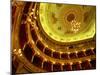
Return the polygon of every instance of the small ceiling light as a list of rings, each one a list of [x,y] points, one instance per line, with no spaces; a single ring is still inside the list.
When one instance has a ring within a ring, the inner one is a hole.
[[[86,50],[87,49],[83,49],[84,53]]]
[[[64,65],[64,63],[61,64]]]
[[[18,51],[19,55],[21,53],[21,49],[19,49]]]
[[[78,52],[79,51],[75,51],[76,55]]]
[[[79,63],[82,63],[80,60]]]
[[[60,52],[61,55],[63,52]]]
[[[69,54],[70,54],[70,52],[66,52]]]
[[[16,49],[12,50],[15,52],[16,52]]]
[[[34,12],[35,10],[33,7],[32,11]]]
[[[91,47],[92,51],[94,48],[95,47]]]
[[[39,54],[41,53],[37,52],[38,55],[41,55]]]
[[[31,22],[31,19],[29,18],[26,20],[29,22]]]
[[[70,62],[70,66],[71,65],[74,63]]]
[[[53,60],[53,64],[55,64],[55,62]]]
[[[36,20],[37,18],[35,15],[34,19]]]
[[[92,60],[90,59],[86,59],[90,62]]]
[[[46,57],[44,60],[47,61]]]
[[[22,56],[22,54],[18,55],[21,56]]]

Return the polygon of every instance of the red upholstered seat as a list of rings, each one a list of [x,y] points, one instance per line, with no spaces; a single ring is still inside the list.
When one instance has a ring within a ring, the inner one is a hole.
[[[44,53],[49,56],[51,56],[52,52],[52,50],[50,50],[50,49],[46,47]]]
[[[53,57],[56,58],[60,59],[60,53],[58,52],[53,52]]]
[[[35,55],[32,63],[36,66],[41,68],[42,66],[43,58],[41,56],[37,55]]]
[[[47,70],[48,71],[52,71],[52,62],[48,61],[44,61],[43,65],[43,69]]]
[[[21,24],[19,30],[19,39],[21,48],[23,48],[24,44],[28,41],[28,36],[26,31],[27,29],[26,24]]]
[[[70,53],[69,55],[71,59],[77,58],[77,57],[76,53]]]
[[[57,71],[61,71],[61,64],[60,63],[57,63],[53,64],[53,71],[56,72]]]
[[[82,51],[81,51],[77,53],[78,57],[78,58],[85,57],[85,53]]]
[[[44,47],[43,43],[42,43],[39,39],[36,45],[42,52],[44,48]]]
[[[35,30],[33,30],[35,29],[31,30],[32,39],[33,39],[35,43],[38,39],[38,37]]]
[[[33,54],[34,56],[35,51],[31,48],[29,44],[28,43],[25,47],[23,52],[26,58],[30,61],[31,61]]]
[[[93,50],[89,49],[87,50],[85,51],[87,52],[85,52],[87,56],[94,55],[94,54]]]
[[[71,71],[72,70],[72,66],[68,63],[69,64],[64,64],[63,67],[63,71]]]
[[[77,63],[73,63],[72,66],[72,70],[81,70],[81,67],[79,62],[75,62]]]
[[[91,69],[91,66],[88,60],[84,60],[86,61],[82,61],[81,65],[83,70],[90,69]]]
[[[61,55],[61,59],[69,59],[69,54],[65,53],[62,53]]]

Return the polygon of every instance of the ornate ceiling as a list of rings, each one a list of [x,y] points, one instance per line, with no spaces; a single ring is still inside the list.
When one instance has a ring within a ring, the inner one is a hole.
[[[39,11],[38,9],[39,12],[40,22],[44,30],[48,35],[48,36],[57,41],[62,42],[72,42],[88,39],[93,38],[93,37],[95,34],[95,7],[91,6],[78,5],[62,4],[55,4],[45,3],[41,3],[39,7]]]

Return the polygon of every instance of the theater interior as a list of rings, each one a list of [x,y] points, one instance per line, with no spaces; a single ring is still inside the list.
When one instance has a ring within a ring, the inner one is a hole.
[[[64,71],[72,71],[87,70],[91,70],[96,69],[96,7],[94,6],[87,5],[67,4],[52,3],[34,2],[29,2],[12,0],[11,5],[11,16],[12,21],[11,30],[11,55],[12,61],[11,59],[12,65],[12,73],[15,74],[19,74],[38,73],[55,72]]]

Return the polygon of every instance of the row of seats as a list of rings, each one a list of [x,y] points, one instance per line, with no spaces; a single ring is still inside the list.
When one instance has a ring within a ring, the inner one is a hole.
[[[96,54],[94,52],[92,49],[88,49],[85,52],[84,51],[80,51],[77,54],[75,52],[74,53],[70,53],[71,54],[63,53],[61,54],[59,52],[52,52],[52,50],[50,48],[47,48],[47,47],[45,48],[45,46],[43,44],[40,40],[37,42],[37,47],[42,51],[44,51],[44,53],[49,56],[53,55],[54,58],[57,58],[60,59],[60,55],[62,59],[68,59],[71,58],[71,59],[77,58],[78,57],[79,58]],[[45,49],[44,48],[45,48]]]
[[[57,72],[58,71],[65,71],[78,70],[83,70],[95,68],[95,64],[97,64],[95,62],[97,61],[93,60],[90,62],[86,60],[87,61],[82,61],[82,63],[77,62],[72,64],[72,65],[68,63],[68,64],[61,65],[63,64],[57,63],[53,64],[51,61],[47,61],[43,62],[43,58],[38,55],[35,55],[34,57],[33,64],[37,66],[38,67],[42,68],[50,72],[51,71]],[[43,68],[42,66],[43,63]]]
[[[89,49],[88,48],[85,52],[87,56],[94,55],[95,54],[93,50]]]
[[[46,47],[44,51],[45,54],[49,56],[52,56],[52,51],[48,48]]]
[[[31,2],[26,2],[25,6],[24,7],[23,13],[26,14],[28,13],[30,5],[31,5]]]
[[[26,33],[27,28],[25,23],[21,23],[20,27],[19,28],[19,39],[21,48],[23,48],[24,44],[28,41],[28,37],[27,32]],[[28,13],[30,5],[31,5],[31,2],[27,2],[24,7],[23,13],[21,17],[21,21],[24,22],[26,21],[27,17],[26,13],[27,14]],[[14,6],[14,8],[15,8],[15,7]],[[14,12],[14,11],[13,10],[13,12]]]
[[[36,54],[35,56],[34,54],[34,58],[32,62],[35,66],[42,68],[43,58],[40,56]]]
[[[39,51],[40,49],[43,53],[45,47],[43,43],[39,40],[38,40],[36,45],[37,47],[38,49],[39,47]]]
[[[38,37],[35,30],[33,28],[31,31],[32,38],[34,41],[36,43],[38,39]]]
[[[28,41],[28,35],[26,31],[27,29],[26,24],[21,24],[19,28],[19,39],[21,48],[23,48],[24,44]]]
[[[40,68],[42,68],[48,71],[48,72],[55,71],[53,72],[60,71],[65,71],[78,70],[82,70],[91,69],[95,69],[96,67],[96,59],[91,59],[91,61],[85,60],[86,61],[82,61],[82,63],[76,62],[71,65],[70,63],[65,64],[63,65],[59,63],[54,63],[51,61],[44,61],[43,57],[37,54],[33,54],[36,53],[32,51],[34,50],[29,46],[31,45],[27,44],[23,51],[26,58],[30,61],[32,60],[32,56],[34,56],[32,63],[34,65]]]
[[[31,63],[32,57],[35,53],[35,51],[31,46],[30,44],[26,44],[25,48],[24,48],[23,52],[28,61],[30,61]]]
[[[65,53],[60,54],[59,52],[54,52],[49,48],[44,46],[42,42],[39,40],[38,40],[36,45],[37,47],[38,48],[47,55],[52,57],[60,59],[60,58],[63,59],[67,59],[71,58],[69,59],[79,58],[87,56],[94,55],[95,54],[93,50],[91,49],[89,49],[84,52],[85,51],[80,51],[77,53],[73,52],[75,53],[69,53],[71,54]]]

